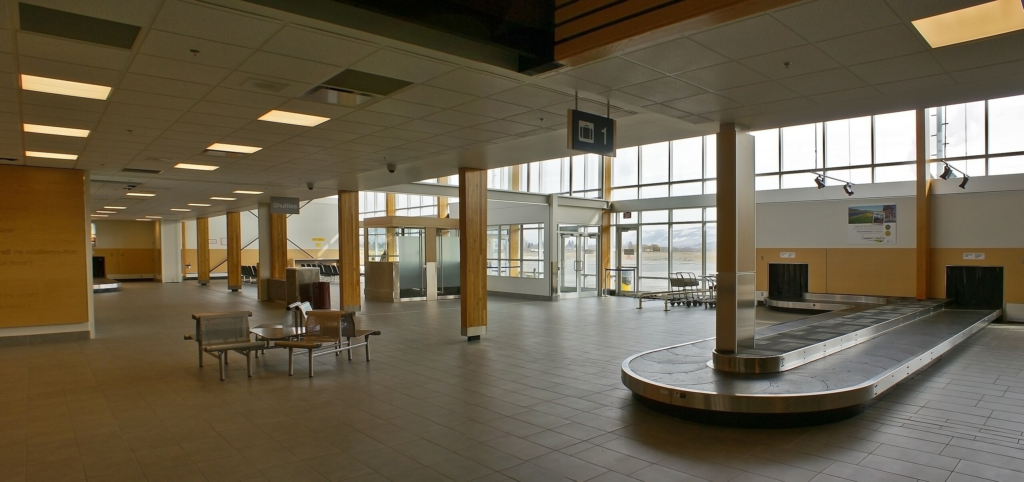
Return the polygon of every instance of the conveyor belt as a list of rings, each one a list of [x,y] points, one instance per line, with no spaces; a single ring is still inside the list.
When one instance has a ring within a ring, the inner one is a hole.
[[[707,363],[714,348],[714,338],[650,351],[629,358],[622,363],[622,382],[637,395],[650,400],[680,407],[735,413],[802,413],[824,411],[855,406],[871,399],[926,365],[1001,315],[1001,311],[947,310],[934,313],[891,330],[870,340],[793,369],[779,373],[747,374],[730,373],[710,368]]]

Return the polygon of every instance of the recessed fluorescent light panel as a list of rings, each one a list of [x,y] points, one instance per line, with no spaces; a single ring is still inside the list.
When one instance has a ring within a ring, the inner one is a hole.
[[[256,152],[262,149],[261,147],[246,146],[220,143],[214,143],[207,148],[208,150],[230,152],[248,154]]]
[[[106,100],[111,91],[111,87],[77,82],[40,77],[22,74],[21,79],[22,88],[26,90],[100,100]]]
[[[67,160],[77,160],[78,155],[72,154],[66,154],[45,152],[35,151],[25,151],[25,155],[28,157],[45,158]]]
[[[110,209],[121,210],[126,209],[126,207],[120,206],[104,206],[104,209]]]
[[[116,211],[98,210],[97,213],[108,214],[114,214],[118,213]]]
[[[327,117],[323,117],[282,111],[276,110],[272,110],[262,116],[257,120],[279,123],[287,124],[310,127],[316,126],[330,119]]]
[[[91,217],[108,217],[108,215],[104,214],[91,214]]]
[[[145,216],[146,218],[153,219],[160,219],[163,217],[159,216]]]
[[[132,192],[129,192],[125,194],[128,196],[137,197],[154,197],[155,193]]]
[[[215,170],[219,168],[219,166],[204,165],[184,163],[178,163],[173,167],[181,169],[197,170],[206,171],[211,171]]]
[[[240,190],[236,190],[232,193],[239,194],[243,194],[256,195],[263,194],[263,192],[261,191],[256,191]]]
[[[986,3],[914,21],[912,23],[931,46],[936,48],[984,38],[1024,29],[1024,7],[1021,0],[997,0]]]
[[[179,212],[190,212],[191,210],[192,209],[176,208],[172,208],[169,210]]]
[[[209,199],[213,200],[228,201],[232,201],[237,200],[237,198],[229,197],[212,197]]]
[[[143,218],[139,218],[135,220],[138,221],[153,221],[153,219]]]
[[[88,137],[90,131],[88,130],[50,126],[31,124],[23,124],[23,128],[25,132],[42,134],[66,136],[71,137]]]
[[[187,205],[191,206],[200,207],[208,207],[212,206],[210,204],[196,203],[190,203]]]

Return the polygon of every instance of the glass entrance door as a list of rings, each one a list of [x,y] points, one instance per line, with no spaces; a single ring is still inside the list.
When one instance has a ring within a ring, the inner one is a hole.
[[[559,233],[559,252],[560,259],[559,282],[559,292],[562,297],[569,298],[584,296],[596,296],[600,289],[600,235],[595,233]]]
[[[617,246],[616,258],[617,266],[621,268],[635,268],[631,276],[624,273],[619,273],[618,282],[619,286],[613,287],[620,292],[638,291],[636,271],[639,250],[638,242],[638,231],[636,227],[624,227],[620,226],[617,230],[616,248]]]

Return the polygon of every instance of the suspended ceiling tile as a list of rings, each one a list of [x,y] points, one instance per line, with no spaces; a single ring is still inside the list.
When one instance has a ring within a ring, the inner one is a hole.
[[[989,80],[1009,76],[1020,75],[1024,74],[1024,61],[1015,61],[1001,64],[953,72],[950,75],[959,83],[964,83]]]
[[[120,89],[159,94],[171,96],[183,97],[197,100],[203,97],[211,90],[212,86],[201,84],[188,82],[166,78],[149,76],[130,73],[126,73],[117,87],[120,91]]]
[[[611,100],[618,105],[627,105],[637,107],[642,107],[651,104],[655,102],[618,90],[608,90],[599,94]]]
[[[978,41],[959,44],[932,50],[932,53],[938,62],[948,71],[957,71],[1015,61],[1024,59],[1024,30]]]
[[[94,124],[99,121],[102,116],[101,112],[75,110],[28,104],[22,105],[22,113],[26,116],[42,116],[57,119],[65,119],[84,122]]]
[[[316,127],[319,129],[340,131],[364,135],[370,134],[384,129],[385,127],[381,126],[371,125],[354,122],[347,120],[331,120]]]
[[[399,52],[393,50],[381,49],[352,65],[351,68],[357,70],[383,76],[395,78],[415,83],[422,83],[455,69],[457,67],[442,61]]]
[[[990,0],[929,0],[924,2],[916,0],[889,0],[888,2],[894,12],[903,19],[909,21],[915,20],[953,11],[977,5],[981,3],[986,3]]]
[[[675,76],[706,90],[715,91],[767,81],[768,78],[736,62],[729,62],[679,74]]]
[[[801,109],[813,108],[817,105],[815,102],[803,97],[796,98],[754,105],[753,107],[762,112],[767,113],[780,112]]]
[[[573,96],[541,88],[531,85],[523,85],[494,95],[490,98],[535,109],[542,108],[572,99]]]
[[[592,63],[567,71],[568,75],[582,79],[613,89],[654,79],[663,76],[660,72],[619,57],[614,57]]]
[[[755,71],[773,79],[778,79],[796,76],[835,68],[841,66],[813,45],[806,45],[798,47],[792,48],[742,60],[741,63]]]
[[[247,120],[234,117],[223,116],[211,114],[193,112],[189,112],[182,116],[178,121],[213,126],[237,129],[242,127],[248,123]]]
[[[678,110],[668,106],[660,104],[652,104],[645,107],[646,110],[667,116],[677,118],[689,116],[691,115],[690,113]]]
[[[652,102],[663,102],[691,96],[707,92],[703,89],[673,77],[661,77],[661,78],[624,87],[619,88],[618,91],[631,96],[635,96],[646,100],[645,104],[649,104]]]
[[[799,95],[792,91],[775,82],[766,82],[720,91],[719,94],[747,105],[758,104],[783,100],[799,97]]]
[[[545,128],[559,126],[565,126],[566,122],[566,116],[562,113],[553,113],[540,110],[536,110],[510,117],[504,120],[530,125],[536,127],[543,127]]]
[[[852,66],[850,69],[860,77],[871,84],[879,84],[930,76],[939,74],[944,72],[942,68],[928,52]]]
[[[506,120],[499,120],[479,125],[475,128],[482,130],[500,133],[506,135],[517,135],[532,130],[536,129],[536,126],[514,122]]]
[[[106,109],[108,102],[92,99],[64,96],[31,91],[21,91],[21,103],[39,105],[85,111],[102,112]],[[10,92],[5,94],[0,94],[0,97],[15,99],[17,98],[17,91],[9,88]],[[1,92],[8,89],[0,89]]]
[[[208,101],[203,100],[195,104],[190,110],[190,112],[208,114],[227,116],[248,120],[256,119],[266,113],[267,109],[256,108]]]
[[[847,0],[818,0],[813,2],[805,2],[792,7],[772,12],[772,16],[809,41],[815,42],[901,23],[901,21],[883,0],[858,0],[854,2]]]
[[[218,67],[235,68],[243,62],[252,53],[253,49],[205,39],[152,29],[147,32],[144,40],[139,50],[140,53],[163,58]],[[198,53],[191,52],[198,49]]]
[[[871,87],[862,87],[853,89],[814,95],[808,98],[821,105],[825,105],[858,100],[880,96],[878,91]]]
[[[389,128],[374,134],[376,136],[394,139],[399,139],[407,142],[418,141],[430,137],[429,134],[407,130],[400,128]]]
[[[927,51],[927,45],[919,35],[913,32],[906,26],[901,24],[825,41],[816,44],[819,48],[843,65],[853,65]]]
[[[131,57],[131,52],[127,50],[96,45],[84,42],[72,41],[44,35],[35,34],[23,31],[17,31],[18,51],[20,55],[110,70],[123,70]]]
[[[153,28],[188,36],[252,48],[256,48],[263,44],[281,28],[280,24],[238,12],[231,12],[218,8],[197,5],[174,0],[165,2],[151,28]]]
[[[259,74],[249,72],[235,71],[228,75],[221,83],[221,87],[285,98],[289,98],[301,96],[310,90],[311,84]]]
[[[118,70],[106,69],[86,66],[20,55],[19,60],[20,73],[44,77],[109,86],[114,86],[122,73]]]
[[[388,114],[363,110],[359,110],[349,114],[343,117],[343,120],[358,123],[384,127],[391,127],[409,121],[409,117]]]
[[[337,143],[350,141],[361,136],[360,134],[338,131],[319,129],[313,129],[294,139],[302,137],[316,139],[320,139],[330,141]]]
[[[502,118],[520,114],[529,111],[529,108],[517,105],[486,98],[482,98],[457,106],[453,110],[477,115]]]
[[[432,86],[479,97],[486,97],[512,89],[522,83],[513,80],[488,73],[463,68],[440,76],[426,83]]]
[[[587,80],[571,76],[563,73],[542,77],[543,83],[575,91],[581,91],[594,93],[606,90],[608,88],[598,84]]]
[[[781,79],[779,82],[794,91],[802,95],[811,95],[829,92],[852,89],[865,86],[866,84],[851,72],[844,68],[836,69],[804,75],[796,77]]]
[[[740,118],[753,116],[762,113],[758,110],[750,107],[740,107],[721,111],[702,114],[702,116],[721,122],[733,121]]]
[[[171,121],[175,120],[183,114],[185,110],[159,108],[140,104],[116,102],[108,102],[107,105],[106,113],[133,117]],[[132,92],[131,95],[140,94]]]
[[[305,60],[268,52],[257,51],[245,62],[240,66],[239,70],[252,73],[276,77],[309,84],[318,84],[338,74],[341,69],[337,66]]]
[[[801,37],[769,15],[760,15],[731,23],[727,25],[693,35],[691,39],[706,47],[732,59],[740,59],[797,46],[807,42]]]
[[[476,141],[448,136],[438,136],[422,141],[424,142],[449,147],[462,147],[473,144]]]
[[[450,108],[473,100],[477,98],[476,96],[430,86],[426,85],[414,85],[394,95],[393,98],[405,101],[442,108]]]
[[[447,133],[459,129],[460,127],[456,125],[452,125],[439,122],[424,120],[415,120],[396,126],[396,128],[407,130],[420,133],[438,135]]]
[[[939,87],[952,85],[956,83],[950,75],[944,73],[927,77],[917,78],[876,85],[875,87],[884,94],[894,95],[898,94],[919,93],[934,89]]]
[[[464,127],[468,127],[496,120],[492,117],[482,116],[478,115],[454,111],[449,110],[440,112],[424,118],[423,120]]]
[[[364,109],[368,111],[378,112],[411,118],[419,118],[442,111],[441,108],[394,99],[383,99],[368,106]]]
[[[209,101],[237,105],[245,107],[264,109],[270,110],[283,103],[287,98],[280,96],[246,91],[221,87],[217,87],[210,92],[204,100]]]
[[[164,109],[184,111],[189,109],[196,101],[192,99],[127,90],[114,89],[109,98],[110,101]]]
[[[138,54],[127,71],[151,76],[209,85],[218,85],[231,71],[227,69],[177,60],[167,59],[150,55]]]
[[[182,122],[178,121],[168,128],[168,131],[186,132],[189,133],[201,134],[205,136],[226,136],[235,130],[235,128],[225,127],[220,127]]]
[[[708,93],[682,99],[666,102],[665,105],[686,112],[690,112],[696,114],[701,114],[739,107],[741,105],[732,100],[716,94]]]
[[[374,136],[364,136],[355,141],[356,143],[387,148],[400,146],[408,142],[400,139],[389,138]]]
[[[354,109],[347,107],[297,99],[292,99],[278,106],[278,110],[331,118],[335,118],[340,117],[352,112]]]
[[[288,139],[289,143],[301,145],[317,147],[321,149],[337,146],[341,141],[305,136],[296,136]]]
[[[309,30],[295,26],[289,26],[282,29],[260,49],[291,57],[313,61],[340,67],[346,67],[375,51],[377,47],[355,39],[348,39]]]

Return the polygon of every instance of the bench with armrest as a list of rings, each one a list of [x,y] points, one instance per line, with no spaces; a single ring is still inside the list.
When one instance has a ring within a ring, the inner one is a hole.
[[[259,341],[251,341],[250,336],[249,318],[253,315],[248,311],[235,311],[231,312],[200,313],[191,315],[196,322],[196,335],[185,335],[185,340],[196,340],[199,351],[199,366],[203,367],[203,353],[218,358],[221,381],[225,380],[227,359],[227,352],[232,351],[245,355],[247,363],[248,376],[252,378],[251,354],[256,350],[264,347],[266,343]]]
[[[347,351],[349,360],[352,360],[351,349],[361,346],[365,347],[366,360],[370,361],[369,342],[369,336],[379,336],[381,331],[373,330],[361,330],[357,328],[353,312],[346,312],[334,310],[312,310],[305,313],[304,322],[305,332],[300,340],[275,341],[275,346],[289,349],[289,376],[293,375],[294,349],[307,350],[309,366],[308,371],[309,377],[313,377],[313,357],[333,353],[337,356],[342,351]],[[351,342],[353,338],[362,338],[363,342],[355,343]]]

